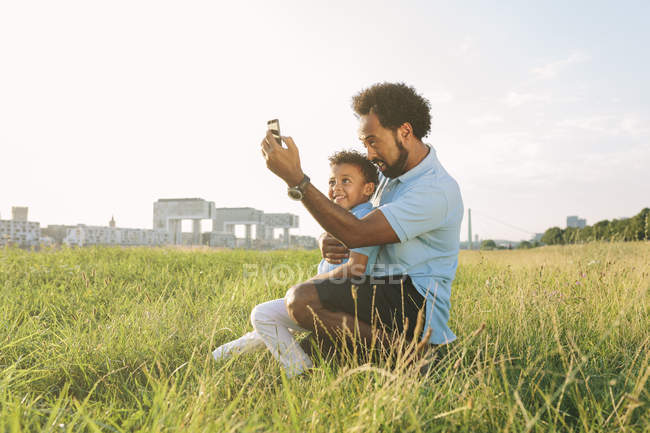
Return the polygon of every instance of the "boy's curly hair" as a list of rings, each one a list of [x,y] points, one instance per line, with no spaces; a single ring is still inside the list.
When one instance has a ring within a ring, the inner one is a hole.
[[[402,83],[389,83],[385,82],[375,84],[368,88],[363,90],[352,98],[352,107],[355,113],[360,116],[369,114],[371,111],[376,114],[382,126],[394,131],[404,123],[409,122],[412,126],[415,137],[421,139],[429,133],[431,125],[430,104],[428,100],[417,94],[414,88]]]
[[[374,164],[369,161],[364,155],[354,150],[343,150],[335,153],[328,158],[331,166],[345,163],[357,166],[361,171],[366,182],[371,182],[375,184],[375,188],[378,184],[378,172]]]

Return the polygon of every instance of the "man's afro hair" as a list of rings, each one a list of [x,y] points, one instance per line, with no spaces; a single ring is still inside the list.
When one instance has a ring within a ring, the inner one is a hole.
[[[352,107],[357,116],[366,115],[372,112],[376,115],[384,128],[395,130],[406,122],[410,123],[416,138],[421,139],[429,133],[431,125],[430,104],[428,100],[417,94],[414,88],[403,83],[389,83],[385,82],[375,84],[368,88],[363,90],[352,98]]]

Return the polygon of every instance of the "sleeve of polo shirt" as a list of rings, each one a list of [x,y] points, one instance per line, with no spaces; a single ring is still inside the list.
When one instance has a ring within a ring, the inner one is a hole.
[[[379,247],[373,246],[369,246],[367,247],[363,247],[351,249],[350,251],[353,252],[366,256],[366,257],[370,257],[374,249]]]
[[[415,185],[398,196],[395,201],[384,204],[378,208],[386,218],[400,240],[401,243],[412,239],[423,233],[437,229],[447,220],[448,202],[442,191],[427,185]]]
[[[365,247],[362,247],[349,250],[356,253],[361,254],[367,257],[371,257],[372,254],[374,249],[379,247],[375,246],[369,246]],[[369,208],[369,209],[356,213],[355,216],[359,219],[360,219],[364,217],[374,209],[375,208]]]
[[[372,270],[376,261],[376,252],[379,247],[377,246],[369,246],[367,247],[363,247],[351,249],[350,252],[352,252],[366,256],[368,261],[367,260],[365,272],[368,276]]]

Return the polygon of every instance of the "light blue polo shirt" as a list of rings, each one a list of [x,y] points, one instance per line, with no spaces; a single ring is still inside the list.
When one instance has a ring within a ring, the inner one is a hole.
[[[370,246],[366,247],[363,247],[350,250],[368,257],[366,268],[366,273],[368,276],[373,269],[380,247],[378,246]],[[350,211],[357,219],[361,219],[373,210],[372,204],[369,200],[353,207]],[[318,274],[326,273],[340,266],[348,261],[348,259],[344,259],[341,264],[330,264],[324,259],[322,259],[318,266]]]
[[[429,146],[430,152],[418,165],[397,178],[390,179],[380,175],[379,186],[372,200],[373,205],[381,211],[399,238],[401,242],[381,245],[372,275],[377,276],[408,274],[417,290],[426,300],[426,321],[423,335],[431,328],[430,344],[445,344],[457,339],[447,324],[449,318],[451,287],[458,263],[460,227],[464,211],[459,185],[447,172],[440,163],[433,148]]]

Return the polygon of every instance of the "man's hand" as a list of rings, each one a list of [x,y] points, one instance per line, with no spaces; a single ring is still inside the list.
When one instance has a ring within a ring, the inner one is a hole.
[[[329,234],[327,232],[319,238],[319,246],[323,258],[330,264],[341,264],[343,259],[349,258],[349,249],[338,240]]]
[[[297,185],[302,181],[304,174],[301,168],[299,153],[297,147],[291,137],[282,137],[282,140],[287,144],[287,149],[284,149],[274,136],[271,131],[267,131],[266,137],[261,142],[261,150],[266,162],[267,168],[286,182],[288,186],[292,187]]]

